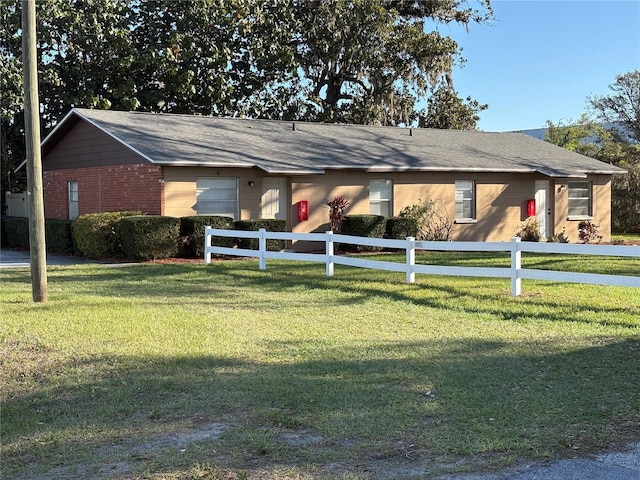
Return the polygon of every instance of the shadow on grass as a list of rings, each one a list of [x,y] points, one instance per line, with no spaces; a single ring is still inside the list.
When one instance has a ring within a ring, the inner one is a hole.
[[[301,285],[309,289],[323,289],[349,293],[350,297],[343,300],[344,304],[352,305],[360,301],[364,302],[376,297],[388,298],[400,302],[408,302],[419,306],[473,314],[485,313],[499,319],[514,321],[535,319],[559,322],[580,322],[605,325],[616,325],[636,329],[640,326],[637,320],[640,316],[640,290],[628,288],[630,295],[625,298],[626,303],[615,303],[616,306],[604,306],[599,302],[575,301],[571,298],[561,299],[554,297],[527,298],[523,301],[509,295],[509,280],[495,280],[504,284],[504,293],[486,293],[487,279],[470,279],[460,287],[448,285],[446,281],[439,281],[439,277],[431,277],[413,285],[404,283],[404,275],[385,272],[363,273],[362,269],[346,268],[330,278],[310,274],[309,266],[295,266],[279,264],[258,275],[249,269],[238,269],[226,264],[220,267],[225,274],[240,284],[276,292],[282,292]],[[623,315],[633,319],[628,321],[618,318]],[[548,282],[550,286],[563,286]]]
[[[268,347],[277,363],[258,363],[247,359],[208,357],[98,357],[52,360],[56,353],[17,341],[3,355],[8,382],[5,387],[2,413],[3,471],[10,478],[48,478],[46,472],[63,470],[70,475],[92,474],[97,479],[99,466],[126,464],[132,473],[162,471],[204,462],[223,468],[269,468],[342,462],[347,466],[362,465],[375,456],[399,456],[398,444],[403,442],[426,454],[473,454],[491,453],[537,457],[574,455],[577,450],[605,449],[640,436],[640,341],[636,339],[560,353],[540,352],[530,349],[517,353],[501,341],[449,340],[427,342],[395,342],[327,348],[314,342],[272,342]],[[312,444],[285,442],[283,432],[314,432]],[[197,435],[201,430],[212,431],[212,425],[219,425],[216,435]],[[31,357],[28,363],[18,361],[26,350]],[[48,369],[37,368],[47,358]]]
[[[341,267],[334,277],[325,277],[324,265],[312,264],[271,263],[266,271],[259,271],[255,261],[222,261],[210,265],[175,264],[169,265],[138,265],[114,269],[93,269],[86,274],[79,268],[71,274],[67,269],[61,276],[53,276],[51,283],[82,285],[80,293],[92,294],[97,291],[108,297],[131,298],[143,297],[146,302],[154,300],[170,303],[174,298],[178,304],[185,298],[194,298],[198,304],[218,305],[225,302],[243,306],[243,288],[250,288],[260,292],[274,294],[261,300],[252,299],[252,306],[260,309],[281,308],[274,300],[291,291],[305,291],[322,290],[336,294],[322,296],[321,302],[327,309],[369,301],[373,298],[386,298],[425,307],[472,314],[482,313],[508,321],[524,321],[534,319],[558,322],[575,322],[605,325],[617,325],[633,329],[640,327],[635,319],[640,318],[640,289],[627,288],[629,294],[620,302],[602,302],[597,296],[582,299],[578,302],[570,295],[564,298],[554,294],[568,284],[545,282],[549,295],[527,296],[527,292],[537,289],[525,288],[524,299],[509,296],[509,279],[464,279],[453,283],[436,276],[419,276],[417,284],[406,284],[402,274]],[[504,285],[504,290],[487,288],[488,282]]]

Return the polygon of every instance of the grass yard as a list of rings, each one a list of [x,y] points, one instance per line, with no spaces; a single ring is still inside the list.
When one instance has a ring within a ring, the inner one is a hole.
[[[415,284],[404,284],[404,275],[336,266],[336,276],[325,278],[324,265],[269,261],[267,271],[259,271],[253,259],[199,264],[142,264],[120,267],[91,265],[49,268],[49,303],[33,304],[28,269],[0,270],[0,342],[1,460],[3,477],[15,479],[75,478],[120,479],[351,479],[415,478],[496,468],[521,460],[560,458],[607,450],[640,439],[640,289],[523,281],[523,296],[511,298],[509,279],[435,277],[418,275]],[[529,256],[522,262],[529,267],[640,275],[640,260]],[[422,254],[421,261],[465,265],[503,265],[509,259],[494,255]]]

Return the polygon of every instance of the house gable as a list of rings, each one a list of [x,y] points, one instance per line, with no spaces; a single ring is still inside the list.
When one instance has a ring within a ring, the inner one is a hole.
[[[73,124],[69,130],[47,149],[44,149],[43,171],[71,169],[79,167],[86,168],[108,166],[146,164],[147,160],[134,151],[93,125],[80,119]]]

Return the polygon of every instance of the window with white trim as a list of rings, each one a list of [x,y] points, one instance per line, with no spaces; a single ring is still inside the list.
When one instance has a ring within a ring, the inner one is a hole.
[[[70,221],[78,217],[79,213],[79,206],[78,185],[78,181],[68,181],[68,216]]]
[[[455,181],[455,217],[456,221],[470,221],[475,220],[475,182],[468,180]]]
[[[196,179],[196,211],[198,215],[215,215],[231,217],[238,221],[238,179],[234,177],[203,177]]]
[[[369,186],[369,194],[370,214],[388,217],[392,216],[392,184],[391,180],[371,180]]]
[[[590,182],[581,181],[579,182],[568,182],[568,216],[578,218],[592,217],[592,187]]]

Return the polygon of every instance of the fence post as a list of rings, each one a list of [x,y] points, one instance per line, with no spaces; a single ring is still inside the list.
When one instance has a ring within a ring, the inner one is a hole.
[[[327,231],[326,234],[325,248],[326,256],[326,276],[331,277],[334,275],[334,265],[333,258],[334,252],[333,231]]]
[[[207,264],[211,263],[211,259],[212,255],[208,248],[211,244],[211,235],[209,232],[210,226],[205,226],[205,234],[204,243],[205,251],[205,264]]]
[[[414,270],[415,260],[415,238],[410,236],[405,238],[407,242],[406,249],[406,283],[415,283],[415,274]]]
[[[521,238],[517,237],[513,237],[511,245],[511,296],[519,296],[521,293],[521,280],[520,276],[521,264],[521,253],[520,246]]]
[[[259,230],[259,270],[266,270],[266,258],[265,253],[267,249],[266,246],[266,237],[265,239],[266,230],[263,228]]]

